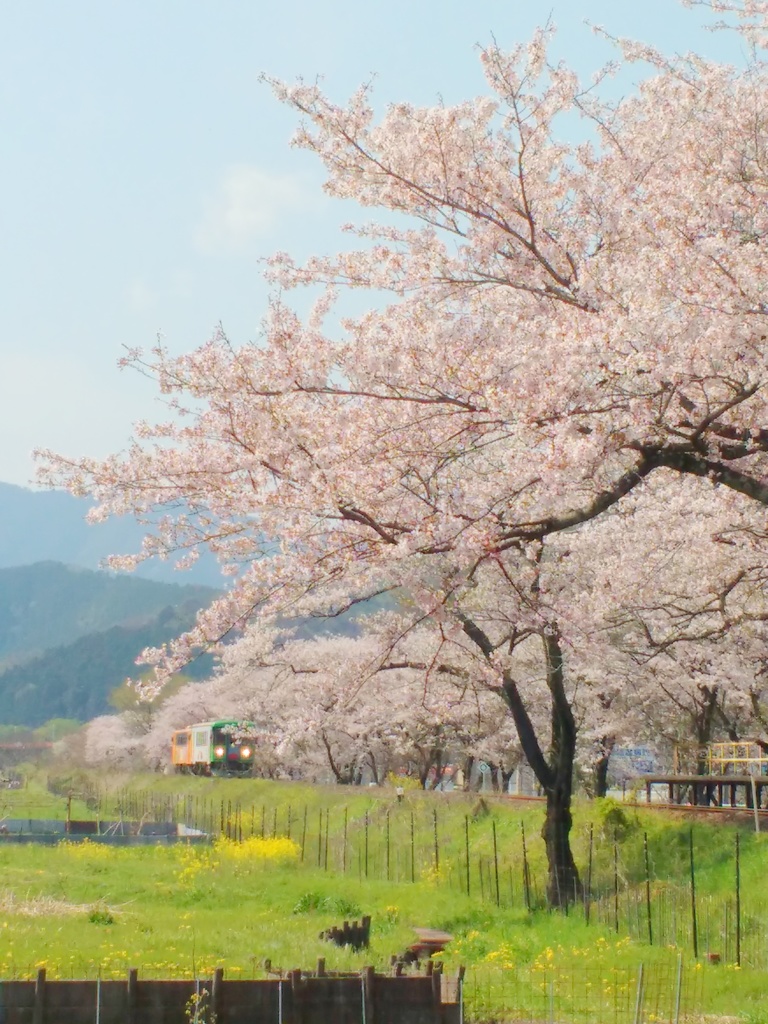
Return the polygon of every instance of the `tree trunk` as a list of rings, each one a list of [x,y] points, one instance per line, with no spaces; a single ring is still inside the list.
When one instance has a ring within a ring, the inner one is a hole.
[[[571,805],[577,733],[574,717],[565,692],[563,659],[558,636],[548,633],[543,638],[546,655],[548,687],[552,696],[551,717],[550,772],[548,784],[543,783],[547,800],[546,818],[542,833],[545,842],[548,862],[548,879],[547,894],[549,906],[562,907],[580,898],[581,885],[570,844],[570,833],[572,825]]]
[[[471,781],[472,771],[475,763],[475,759],[473,755],[467,755],[465,758],[462,770],[463,771],[464,781],[463,788],[464,792],[472,792],[472,787]]]
[[[570,833],[572,825],[571,804],[577,733],[576,724],[566,691],[563,657],[558,634],[550,628],[541,634],[545,657],[548,687],[551,701],[551,731],[548,757],[544,754],[533,724],[516,682],[508,669],[504,670],[501,693],[513,716],[523,752],[547,798],[547,810],[542,836],[545,842],[548,864],[547,896],[550,907],[563,907],[580,898],[581,884],[570,846]],[[495,650],[488,636],[470,619],[462,617],[464,633],[474,642],[490,661]]]
[[[372,774],[373,781],[377,786],[380,785],[380,781],[377,763],[374,754],[369,750],[366,755]]]
[[[514,717],[524,753],[545,794],[547,802],[545,822],[542,833],[546,848],[548,867],[547,900],[550,907],[563,907],[580,898],[581,883],[570,845],[570,833],[572,825],[571,805],[577,732],[575,720],[565,691],[562,653],[557,635],[547,633],[542,637],[547,662],[547,682],[551,697],[551,733],[549,757],[545,758],[516,685],[510,677],[505,678],[504,693]]]
[[[333,755],[331,744],[325,732],[321,732],[321,738],[326,751],[329,766],[338,784],[348,784],[350,780],[344,777],[344,769],[338,766]]]
[[[711,687],[701,683],[698,688],[701,695],[695,722],[695,731],[697,747],[696,756],[696,775],[706,775],[709,767],[707,753],[708,747],[711,742],[719,695],[719,688],[717,684]]]
[[[545,843],[548,865],[547,900],[550,907],[564,907],[580,898],[581,884],[570,846],[570,834],[572,822],[570,793],[558,786],[547,791],[546,816],[542,833]]]
[[[610,754],[603,754],[598,760],[595,765],[593,775],[593,793],[594,797],[601,798],[606,796],[608,789],[608,770],[610,758]]]
[[[608,771],[610,759],[616,740],[616,736],[603,736],[600,741],[600,755],[595,764],[593,774],[593,795],[596,797],[605,797],[608,789]]]
[[[442,780],[444,769],[443,756],[444,752],[442,747],[437,748],[433,748],[433,765],[435,773],[433,789],[437,790]]]
[[[509,793],[510,784],[516,769],[506,769],[503,767],[499,768],[501,784],[501,791],[504,795]]]

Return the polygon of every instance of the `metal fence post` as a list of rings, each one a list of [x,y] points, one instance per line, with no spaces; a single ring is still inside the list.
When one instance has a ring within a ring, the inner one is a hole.
[[[683,970],[682,953],[678,957],[676,984],[674,1020],[674,1024],[679,1024],[681,1004],[682,986],[682,978]]]
[[[644,965],[640,963],[638,971],[636,998],[634,1020],[634,1024],[641,1024],[642,1016],[642,1010],[644,991]]]

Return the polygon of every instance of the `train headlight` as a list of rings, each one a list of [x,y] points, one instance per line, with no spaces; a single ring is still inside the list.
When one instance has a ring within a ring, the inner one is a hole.
[[[241,748],[241,756],[244,758],[249,758],[252,752],[249,746],[245,746]]]
[[[222,746],[217,746],[214,750],[215,756],[219,758],[223,757],[225,753],[225,748]]]

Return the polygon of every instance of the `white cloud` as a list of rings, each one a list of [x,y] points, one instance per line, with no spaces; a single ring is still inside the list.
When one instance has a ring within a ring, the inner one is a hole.
[[[195,236],[198,247],[205,252],[216,253],[243,249],[251,242],[268,237],[285,216],[316,204],[316,186],[294,175],[280,176],[268,173],[253,165],[237,164],[226,170],[213,197],[209,201]]]

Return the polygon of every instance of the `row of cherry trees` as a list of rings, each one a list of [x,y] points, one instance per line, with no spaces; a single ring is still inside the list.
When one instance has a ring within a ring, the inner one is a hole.
[[[147,700],[135,696],[120,713],[95,719],[86,729],[86,761],[102,767],[163,769],[169,767],[169,733],[192,723],[222,716],[259,723],[256,772],[263,776],[357,783],[364,776],[380,784],[390,772],[408,771],[422,786],[437,781],[448,762],[466,768],[480,759],[497,768],[496,783],[507,781],[523,759],[511,716],[499,714],[499,698],[466,667],[441,666],[427,688],[418,662],[386,665],[360,686],[359,668],[377,657],[377,644],[368,636],[358,639],[330,637],[312,641],[291,641],[257,655],[247,640],[225,652],[220,671],[208,683],[190,683]],[[612,702],[607,689],[585,679],[569,694],[578,722],[577,768],[584,790],[602,796],[610,754],[616,744],[651,742],[663,758],[677,745],[696,747],[723,732],[735,738],[762,728],[763,683],[753,675],[755,653],[743,648],[726,650],[717,644],[695,663],[680,661],[664,680],[654,661],[644,670],[615,648],[604,671],[616,690]],[[528,689],[545,694],[540,643],[531,642],[518,648],[517,670]],[[411,655],[418,657],[417,637],[411,637]],[[547,723],[539,713],[535,726],[543,732]],[[547,701],[531,702],[543,710]],[[622,672],[624,685],[615,685]]]
[[[227,593],[200,616],[196,628],[163,651],[146,652],[162,678],[238,629],[246,631],[237,648],[244,680],[269,668],[283,708],[293,703],[308,735],[338,703],[351,707],[365,688],[395,710],[404,678],[418,678],[413,703],[451,729],[456,686],[469,707],[495,697],[548,799],[545,827],[552,902],[579,890],[569,840],[574,772],[578,747],[608,746],[664,707],[692,717],[701,739],[717,724],[734,732],[758,712],[764,652],[767,478],[768,72],[760,48],[768,10],[763,0],[727,0],[709,5],[726,13],[754,49],[740,71],[696,56],[669,60],[649,47],[617,42],[624,62],[643,62],[651,72],[632,95],[612,103],[547,58],[547,32],[507,54],[494,45],[481,52],[489,95],[454,107],[419,108],[398,102],[377,118],[367,88],[337,106],[314,85],[270,83],[302,121],[296,141],[325,163],[328,193],[381,212],[380,222],[349,227],[357,248],[299,266],[284,253],[271,259],[268,272],[278,288],[258,344],[235,345],[222,333],[179,358],[160,346],[125,361],[155,378],[171,409],[165,423],[140,423],[129,451],[103,461],[42,453],[42,479],[96,498],[95,518],[133,512],[149,524],[144,551],[112,563],[130,569],[142,558],[179,552],[185,565],[205,546],[218,555],[232,579]],[[366,648],[332,672],[324,662],[312,669],[274,633],[287,619],[333,616],[384,593],[393,611],[366,619]],[[347,318],[337,296],[352,288],[372,291],[372,308]],[[304,285],[314,290],[315,307],[301,318],[283,298]],[[578,115],[585,125],[583,144],[569,144],[558,129]]]
[[[234,648],[225,656],[226,668],[207,684],[190,684],[163,703],[151,717],[138,720],[131,714],[100,718],[88,726],[86,752],[90,763],[163,767],[169,763],[169,732],[191,722],[207,720],[222,714],[258,724],[256,772],[269,777],[307,779],[344,784],[360,783],[362,777],[382,783],[389,772],[409,772],[423,787],[438,780],[450,760],[457,759],[464,765],[484,758],[509,776],[521,759],[512,722],[498,712],[498,700],[487,691],[445,674],[425,691],[422,673],[406,667],[386,668],[362,686],[352,667],[376,655],[375,645],[366,639],[329,638],[291,643],[252,664],[240,661],[242,650]]]

